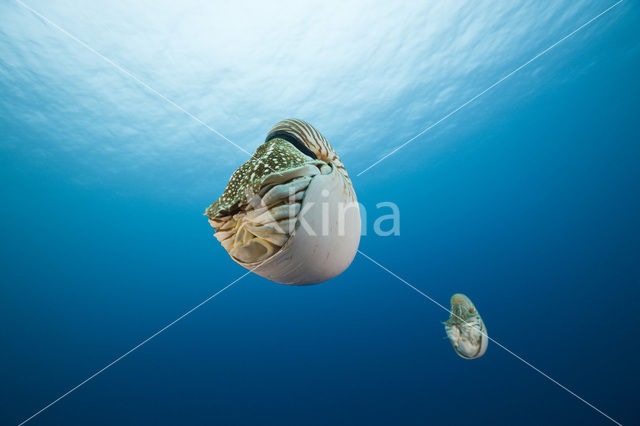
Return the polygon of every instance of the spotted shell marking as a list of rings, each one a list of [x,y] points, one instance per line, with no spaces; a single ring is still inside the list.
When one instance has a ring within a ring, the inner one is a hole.
[[[258,193],[264,182],[271,176],[291,169],[309,164],[324,164],[320,161],[315,160],[302,153],[288,142],[282,139],[276,138],[266,142],[259,147],[250,159],[234,172],[222,196],[207,209],[205,213],[211,219],[224,215],[232,213],[247,204],[252,196]]]

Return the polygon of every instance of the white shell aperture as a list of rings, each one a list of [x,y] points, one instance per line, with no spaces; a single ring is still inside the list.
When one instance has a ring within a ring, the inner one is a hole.
[[[488,344],[488,335],[483,321],[474,305],[468,297],[463,294],[454,294],[451,298],[451,313],[450,317],[444,324],[447,335],[456,353],[463,358],[468,359],[473,359],[481,357],[486,351]]]
[[[215,231],[215,236],[235,262],[259,275],[276,282],[295,285],[313,284],[328,280],[340,274],[350,265],[356,253],[360,238],[360,213],[354,190],[345,168],[329,143],[315,128],[302,120],[290,119],[279,122],[269,132],[265,143],[258,148],[252,158],[234,172],[224,194],[205,211]]]

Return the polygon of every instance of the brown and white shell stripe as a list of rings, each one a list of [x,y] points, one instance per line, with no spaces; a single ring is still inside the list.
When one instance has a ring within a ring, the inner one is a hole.
[[[290,134],[296,138],[306,146],[311,151],[316,155],[318,159],[327,163],[331,162],[342,176],[344,177],[346,186],[349,188],[349,193],[352,197],[352,201],[356,202],[356,197],[351,180],[342,162],[326,138],[316,129],[312,125],[302,120],[293,118],[283,120],[277,123],[268,133],[268,136],[275,132],[285,132]]]

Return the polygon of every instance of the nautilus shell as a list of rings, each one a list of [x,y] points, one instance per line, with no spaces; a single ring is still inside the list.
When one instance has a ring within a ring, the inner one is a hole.
[[[360,213],[352,183],[340,159],[326,139],[310,124],[295,118],[278,122],[268,133],[265,143],[258,147],[252,158],[234,172],[222,196],[204,212],[215,231],[214,235],[235,262],[261,276],[279,283],[298,285],[312,284],[329,280],[344,271],[351,263],[356,253],[360,238]]]
[[[466,359],[472,359],[481,357],[486,351],[488,344],[488,337],[485,325],[471,300],[463,294],[454,294],[451,298],[451,313],[450,317],[444,324],[447,335],[453,347],[457,354]]]

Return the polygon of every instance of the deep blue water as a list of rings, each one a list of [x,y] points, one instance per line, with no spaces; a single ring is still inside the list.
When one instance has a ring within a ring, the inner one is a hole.
[[[604,1],[555,3],[543,7],[533,3],[465,6],[448,2],[386,10],[383,5],[307,6],[291,13],[292,25],[258,28],[240,18],[244,5],[224,7],[226,15],[239,17],[236,25],[224,25],[213,4],[201,11],[194,2],[181,11],[138,8],[35,1],[28,4],[252,152],[272,123],[296,115],[319,127],[341,154],[370,220],[359,249],[444,305],[453,293],[464,292],[475,302],[487,326],[489,335],[621,423],[640,424],[637,402],[640,277],[640,144],[637,129],[640,107],[640,8],[631,0],[623,3],[359,178],[357,173],[613,3]],[[201,211],[219,196],[233,170],[247,159],[240,151],[14,2],[4,3],[0,20],[0,174],[3,198],[0,209],[0,425],[19,423],[245,272],[218,245]],[[468,362],[455,355],[442,329],[447,313],[359,255],[345,273],[327,283],[301,288],[275,284],[252,274],[32,420],[33,425],[196,424],[351,424],[382,425],[611,424],[607,419],[492,343],[484,357]],[[380,237],[371,232],[374,218],[389,211],[374,206],[382,201],[394,201],[401,211],[400,236]],[[313,36],[295,19],[313,14],[316,6],[319,20],[344,29]],[[274,45],[290,46],[294,56],[273,49],[275,59],[244,68],[245,60]],[[198,27],[209,18],[214,24],[190,47],[181,28]],[[462,72],[459,65],[475,59],[477,63]],[[271,19],[255,11],[257,22]],[[297,56],[307,48],[317,56]]]

